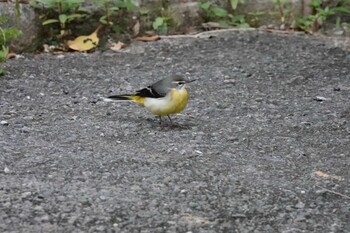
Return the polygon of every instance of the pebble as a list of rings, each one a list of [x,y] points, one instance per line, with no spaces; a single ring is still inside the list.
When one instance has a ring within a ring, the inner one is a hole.
[[[225,81],[224,79],[224,84],[228,84],[235,85],[236,84],[236,80],[234,79],[226,79]]]
[[[101,226],[97,226],[96,229],[98,231],[105,231],[106,227],[105,229],[105,226],[99,225]]]
[[[48,222],[50,219],[49,215],[43,215],[40,220],[42,221],[40,222]]]
[[[198,150],[195,150],[195,152],[199,154],[203,154],[204,153]]]
[[[6,174],[10,173],[10,169],[7,167],[4,168],[4,173]]]
[[[320,96],[315,96],[313,99],[313,100],[321,102],[324,101],[329,100],[327,98]]]
[[[61,195],[57,197],[57,199],[60,203],[61,202],[65,201],[66,198],[63,196]]]
[[[5,126],[9,125],[8,121],[3,120],[1,121],[0,122],[1,125],[7,125]]]
[[[21,128],[20,131],[22,133],[29,133],[30,132],[30,128],[25,126]]]
[[[21,198],[25,199],[26,198],[32,195],[33,194],[29,191],[27,192],[22,193]]]
[[[295,207],[298,209],[303,209],[305,206],[306,205],[302,202],[298,202]]]

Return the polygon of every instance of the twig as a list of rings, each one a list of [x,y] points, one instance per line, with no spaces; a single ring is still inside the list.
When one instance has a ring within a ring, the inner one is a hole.
[[[163,39],[181,38],[205,38],[216,35],[217,33],[224,32],[242,31],[257,31],[257,29],[253,28],[231,28],[227,29],[221,29],[206,31],[191,35],[177,35],[159,36]]]
[[[323,189],[328,192],[338,195],[347,199],[350,199],[350,196],[345,195],[338,192],[334,191],[331,190],[318,185],[314,185],[317,187]]]

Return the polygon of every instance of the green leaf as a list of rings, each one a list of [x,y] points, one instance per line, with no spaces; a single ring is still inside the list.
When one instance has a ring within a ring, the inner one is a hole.
[[[119,11],[121,9],[118,7],[112,7],[110,8],[109,9],[109,10],[114,11]]]
[[[244,23],[245,21],[245,16],[243,15],[237,15],[235,16],[234,16],[233,20],[237,22],[239,22]]]
[[[209,2],[204,2],[206,3],[202,3],[200,6],[202,9],[207,10],[208,10],[211,5]]]
[[[274,4],[284,4],[286,0],[272,0]]]
[[[342,18],[338,17],[336,19],[336,27],[340,28],[338,27],[340,27],[341,19]]]
[[[344,7],[336,7],[332,9],[335,10],[333,11],[340,13],[346,13],[350,14],[350,10],[348,8]]]
[[[168,26],[166,24],[162,25],[159,29],[158,27],[158,32],[161,34],[166,34],[168,31]]]
[[[68,15],[67,18],[68,21],[72,21],[72,20],[81,18],[87,16],[84,14],[70,14],[72,15]]]
[[[97,6],[97,7],[102,8],[105,6],[103,5],[109,2],[109,0],[91,0],[91,2]]]
[[[4,69],[0,68],[0,76],[6,75],[7,73]]]
[[[125,8],[130,11],[132,11],[137,10],[137,6],[130,0],[121,0],[123,1],[118,1],[116,4],[117,7],[121,8]]]
[[[228,13],[225,9],[218,7],[214,7],[213,6],[212,11],[215,15],[215,16],[220,17],[225,17],[229,14]]]
[[[157,30],[159,28],[164,24],[164,18],[162,17],[157,17],[153,23],[152,22],[153,29]]]
[[[67,2],[69,4],[79,4],[85,2],[85,0],[64,0],[61,2]]]
[[[320,7],[322,0],[312,0],[310,4],[309,5],[310,7],[315,9],[319,7]]]
[[[242,23],[238,25],[238,27],[243,28],[248,28],[251,26],[247,23]]]
[[[103,24],[108,24],[107,19],[106,21],[106,16],[101,16],[103,17],[100,17],[99,21]]]
[[[67,15],[63,14],[62,14],[60,15],[59,16],[59,22],[63,24],[65,24],[66,23],[68,18]]]
[[[137,9],[136,5],[130,0],[124,0],[124,3],[127,10],[132,11]]]
[[[49,19],[45,21],[41,24],[44,25],[55,23],[59,23],[59,20],[55,19]]]
[[[85,2],[82,0],[56,0],[56,6],[52,8],[56,9],[61,13],[66,13],[73,12],[77,9],[78,9],[82,2]],[[57,9],[57,5],[59,1],[60,2],[62,7],[61,11],[60,11]]]
[[[8,56],[9,51],[8,47],[2,46],[2,49],[0,51],[0,63],[5,62],[7,58],[7,54]]]
[[[238,4],[238,0],[230,0],[230,3],[233,10],[235,10],[236,9]]]
[[[150,10],[144,7],[141,7],[139,10],[139,11],[141,15],[145,15],[149,14]]]

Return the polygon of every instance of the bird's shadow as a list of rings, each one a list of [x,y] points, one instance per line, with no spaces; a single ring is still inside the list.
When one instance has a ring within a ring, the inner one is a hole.
[[[163,131],[170,131],[175,130],[179,131],[190,130],[195,124],[192,122],[182,122],[180,123],[174,122],[174,119],[172,122],[164,120],[163,119],[161,123],[159,120],[159,118],[147,118],[146,120],[149,122],[152,128],[157,128]]]
[[[174,130],[178,131],[191,130],[194,125],[195,127],[195,125],[192,120],[188,119],[186,122],[186,119],[181,119],[180,123],[176,122],[176,119],[171,122],[167,119],[162,119],[162,122],[159,121],[159,118],[155,117],[151,118],[152,117],[145,117],[141,116],[135,117],[129,117],[121,116],[123,117],[118,116],[115,120],[126,123],[127,122],[130,124],[135,124],[140,125],[137,127],[143,127],[155,129],[158,129],[162,131],[169,131]]]

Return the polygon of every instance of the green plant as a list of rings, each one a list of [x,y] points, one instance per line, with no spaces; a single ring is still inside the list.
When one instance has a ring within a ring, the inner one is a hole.
[[[83,0],[31,0],[30,2],[31,6],[37,9],[41,9],[44,13],[43,19],[45,19],[42,24],[43,25],[55,24],[59,24],[60,28],[60,37],[66,35],[67,25],[72,22],[87,16],[84,12],[83,14],[82,11],[81,4],[85,1]]]
[[[103,14],[99,19],[100,23],[104,24],[105,25],[114,25],[112,17],[117,15],[117,13],[121,10],[131,11],[135,11],[138,9],[136,5],[130,0],[118,0],[120,1],[112,0],[91,0],[97,7],[103,9]]]
[[[169,17],[163,17],[159,16],[161,17],[156,17],[152,24],[153,29],[160,33],[161,34],[166,34],[168,31],[169,26],[171,23],[172,19]]]
[[[250,12],[246,14],[245,21],[250,25],[248,26],[255,27],[259,27],[260,25],[260,19],[265,13],[261,11],[258,11],[254,12]]]
[[[19,0],[16,0],[15,5],[15,18],[16,24],[19,22],[20,18],[20,9]]]
[[[5,28],[1,27],[1,25],[7,22],[8,18],[9,17],[4,16],[0,16],[0,64],[1,63],[5,62],[7,58],[9,51],[9,46],[12,41],[20,36],[21,32],[20,30],[14,27],[9,27]],[[0,75],[2,75],[6,72],[4,70],[0,68]]]
[[[286,0],[272,0],[273,3],[278,6],[278,10],[280,15],[280,19],[281,23],[285,23],[285,14],[284,5]]]
[[[150,19],[148,20],[152,27],[157,33],[162,34],[167,34],[169,31],[169,29],[174,28],[178,25],[175,19],[174,19],[172,10],[169,7],[169,1],[165,0],[159,0],[157,1],[158,5],[154,9],[148,10],[143,10],[139,12],[142,14],[143,21],[144,20]]]
[[[245,27],[249,27],[249,25],[246,21],[244,15],[234,15],[233,13],[236,9],[239,2],[244,2],[241,0],[229,0],[229,6],[230,4],[229,10],[227,10],[221,7],[215,5],[209,2],[202,2],[200,6],[206,13],[205,17],[203,18],[207,21],[213,21],[218,22],[223,26],[234,26]]]
[[[312,1],[309,6],[312,8],[315,13],[305,16],[306,17],[297,18],[296,23],[299,28],[304,31],[311,33],[316,31],[321,28],[322,25],[324,21],[326,21],[330,17],[336,14],[340,13],[344,13],[349,14],[350,12],[347,6],[346,6],[350,1],[347,0],[343,1],[341,5],[336,7],[330,6],[324,6],[324,1],[322,0],[312,0]],[[338,23],[340,24],[340,20]]]

